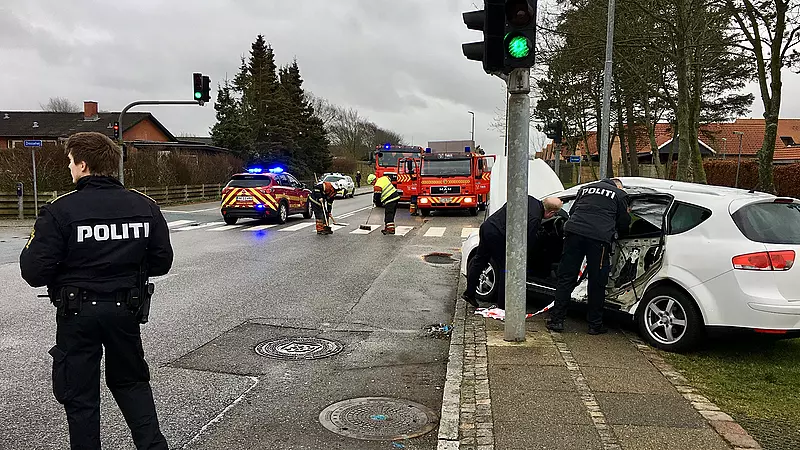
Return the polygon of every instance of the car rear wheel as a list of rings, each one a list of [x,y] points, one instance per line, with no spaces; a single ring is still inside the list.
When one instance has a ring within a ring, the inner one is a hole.
[[[486,268],[484,268],[480,274],[475,294],[476,299],[482,302],[491,303],[496,299],[496,283],[495,270],[496,264],[493,259],[490,259],[489,263]],[[470,265],[474,262],[471,260]]]
[[[238,219],[235,217],[224,217],[224,222],[228,225],[232,225],[236,224]]]
[[[647,293],[637,312],[637,320],[640,333],[650,345],[666,351],[677,352],[688,350],[694,347],[703,338],[705,330],[702,317],[695,303],[686,293],[672,286],[658,287]]]
[[[309,219],[312,217],[312,213],[310,203],[311,202],[307,200],[306,203],[306,205],[304,209],[303,216],[304,219]]]
[[[285,224],[287,220],[288,214],[288,209],[285,202],[280,202],[277,216],[277,220],[279,224]]]

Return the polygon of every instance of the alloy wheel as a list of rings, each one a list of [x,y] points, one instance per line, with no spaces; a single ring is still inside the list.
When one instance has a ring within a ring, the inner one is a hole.
[[[673,344],[681,340],[685,335],[687,328],[687,315],[683,306],[675,299],[669,296],[657,296],[648,302],[644,315],[646,329],[649,335],[655,340],[664,344]]]

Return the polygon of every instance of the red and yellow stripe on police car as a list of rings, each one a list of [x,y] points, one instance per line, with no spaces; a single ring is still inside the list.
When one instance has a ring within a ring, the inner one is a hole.
[[[261,201],[261,203],[270,209],[277,211],[277,202],[268,194],[263,194],[256,190],[250,190],[253,197]],[[268,200],[272,198],[272,201]]]
[[[234,206],[237,201],[238,196],[251,196],[256,204],[262,204],[273,210],[277,210],[277,203],[273,197],[269,194],[263,194],[255,189],[241,188],[234,188],[223,200],[221,206],[226,207]]]

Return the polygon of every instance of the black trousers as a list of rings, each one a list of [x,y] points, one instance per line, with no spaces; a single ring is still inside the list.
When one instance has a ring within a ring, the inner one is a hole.
[[[496,302],[499,307],[504,308],[505,304],[505,237],[496,227],[483,223],[479,229],[479,235],[480,239],[476,254],[469,265],[467,275],[467,282],[465,292],[467,295],[474,296],[482,271],[486,268],[489,263],[490,259],[494,260],[497,266],[495,269],[495,276]]]
[[[139,323],[123,303],[99,301],[94,304],[84,301],[80,314],[57,318],[56,345],[49,351],[53,358],[53,391],[56,398],[65,407],[69,428],[71,449],[90,450],[100,449],[100,361],[105,347],[106,382],[130,429],[137,450],[167,449],[168,445],[159,428],[151,387],[149,369],[144,359]]]
[[[311,204],[312,210],[317,221],[318,220],[327,221],[327,217],[325,216],[325,212],[330,213],[330,206],[326,204],[325,207],[325,211],[323,211],[323,207],[312,202]]]
[[[583,259],[587,259],[588,293],[588,302],[587,321],[590,327],[595,328],[602,326],[603,322],[603,309],[605,301],[605,287],[608,280],[610,269],[610,244],[601,241],[574,234],[568,233],[565,237],[562,257],[559,264],[555,304],[550,311],[551,321],[560,322],[565,319],[572,292],[577,284]]]
[[[394,223],[397,209],[399,201],[399,199],[394,199],[396,200],[391,200],[384,204],[385,216],[384,220],[385,224]]]

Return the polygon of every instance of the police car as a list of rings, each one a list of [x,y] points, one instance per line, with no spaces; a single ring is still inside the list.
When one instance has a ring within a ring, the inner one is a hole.
[[[265,171],[261,168],[249,168],[247,173],[235,174],[222,190],[221,213],[226,224],[233,225],[241,218],[249,218],[260,219],[271,218],[282,224],[286,222],[288,215],[302,214],[303,218],[309,219],[312,214],[308,197],[311,191],[302,183],[289,173],[284,172],[282,168],[278,167]]]
[[[355,184],[350,176],[339,173],[324,173],[321,181],[332,183],[338,195],[342,197],[342,198],[353,197],[355,193]]]

